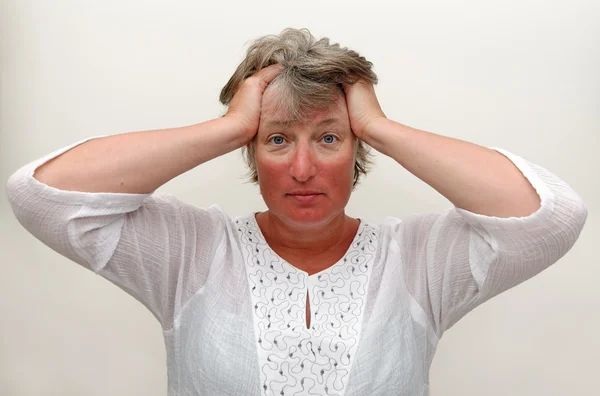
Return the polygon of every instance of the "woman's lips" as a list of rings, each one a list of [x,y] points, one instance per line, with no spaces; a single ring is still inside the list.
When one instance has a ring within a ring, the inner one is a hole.
[[[322,195],[323,194],[308,194],[310,195],[288,194],[299,203],[311,203],[317,199],[318,197]]]

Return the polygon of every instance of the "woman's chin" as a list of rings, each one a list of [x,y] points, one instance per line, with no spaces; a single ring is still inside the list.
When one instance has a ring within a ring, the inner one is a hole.
[[[330,222],[335,215],[331,211],[324,208],[314,206],[316,207],[296,208],[291,208],[285,211],[284,215],[288,222],[293,223],[298,226],[310,228],[310,227]]]

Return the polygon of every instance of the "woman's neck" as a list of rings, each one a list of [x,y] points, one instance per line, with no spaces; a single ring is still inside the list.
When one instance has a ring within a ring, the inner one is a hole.
[[[344,254],[354,238],[361,221],[347,216],[343,212],[329,222],[317,227],[300,229],[282,221],[268,211],[255,214],[257,223],[269,246],[281,257],[292,264],[305,262],[307,266],[316,265],[321,266],[323,261],[332,261],[337,259],[330,257],[336,257]]]

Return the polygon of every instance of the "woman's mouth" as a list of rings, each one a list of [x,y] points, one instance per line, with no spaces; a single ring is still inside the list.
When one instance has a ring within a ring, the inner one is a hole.
[[[300,203],[311,203],[317,199],[324,194],[313,192],[304,192],[300,193],[296,193],[288,194],[289,195],[296,201]]]

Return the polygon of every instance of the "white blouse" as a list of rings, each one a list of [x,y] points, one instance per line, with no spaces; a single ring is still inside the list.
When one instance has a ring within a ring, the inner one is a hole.
[[[60,254],[116,284],[147,307],[162,325],[167,355],[169,396],[274,395],[404,396],[428,395],[429,369],[440,337],[457,321],[485,301],[535,275],[560,259],[574,245],[585,223],[588,211],[580,196],[553,173],[504,150],[496,148],[516,165],[541,197],[541,208],[529,216],[521,218],[488,217],[457,208],[438,213],[401,218],[388,217],[378,226],[362,219],[352,244],[342,259],[331,267],[311,276],[286,262],[268,246],[253,215],[231,218],[217,205],[202,209],[183,203],[171,194],[90,193],[58,190],[32,178],[36,167],[95,136],[58,150],[20,168],[9,179],[5,189],[17,220],[35,237]],[[305,313],[307,292],[311,308],[311,326],[307,329]]]

